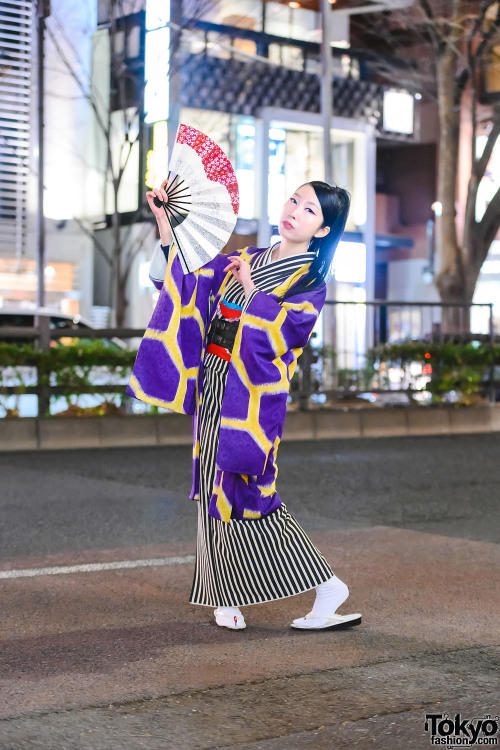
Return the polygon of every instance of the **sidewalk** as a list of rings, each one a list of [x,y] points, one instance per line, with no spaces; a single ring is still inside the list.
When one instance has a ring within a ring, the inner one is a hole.
[[[343,438],[454,434],[500,431],[500,404],[487,404],[483,406],[428,408],[424,407],[318,408],[307,411],[289,411],[286,418],[283,440],[315,440],[329,438]],[[58,417],[41,420],[35,419],[0,419],[0,452],[25,450],[167,445],[187,445],[192,443],[192,422],[190,417],[177,414],[141,415],[121,417]]]
[[[329,558],[341,560],[337,573],[350,582],[352,594],[342,611],[363,611],[363,625],[338,633],[306,633],[289,629],[290,620],[310,607],[312,594],[245,609],[248,629],[234,633],[215,626],[211,609],[186,605],[193,565],[46,577],[2,581],[2,654],[0,746],[5,750],[31,748],[38,750],[166,750],[205,750],[209,748],[290,749],[298,748],[379,748],[383,750],[431,747],[424,730],[425,714],[446,711],[469,718],[498,713],[498,607],[491,588],[500,575],[500,559],[496,545],[381,527],[353,532],[314,534],[313,539]]]
[[[0,542],[0,749],[7,750],[271,750],[426,749],[433,746],[425,728],[426,714],[457,716],[466,721],[498,715],[499,631],[498,627],[500,435],[496,434],[288,442],[279,447],[279,493],[351,592],[341,612],[362,612],[363,624],[348,631],[306,633],[289,628],[292,619],[310,611],[314,592],[244,609],[247,629],[235,632],[216,627],[211,608],[189,605],[196,537],[196,504],[186,500],[190,484],[190,447],[75,450],[1,454]]]

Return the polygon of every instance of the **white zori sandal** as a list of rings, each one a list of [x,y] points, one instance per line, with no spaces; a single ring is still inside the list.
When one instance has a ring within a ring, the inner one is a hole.
[[[313,616],[310,614],[304,617],[296,619],[292,622],[291,627],[298,629],[309,630],[339,630],[348,628],[360,624],[362,620],[361,613],[355,613],[346,615],[334,614],[328,617],[322,616]]]
[[[346,584],[334,575],[331,579],[316,587],[316,599],[312,611],[305,616],[294,620],[290,627],[306,630],[323,630],[344,629],[361,623],[361,614],[357,613],[345,615],[336,614],[336,610],[349,597],[349,590]]]
[[[242,612],[236,607],[219,607],[213,611],[214,613],[217,625],[231,629],[236,630],[247,628]]]

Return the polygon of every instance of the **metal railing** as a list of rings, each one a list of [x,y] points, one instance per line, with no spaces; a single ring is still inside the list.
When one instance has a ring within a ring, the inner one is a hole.
[[[70,327],[54,329],[50,329],[46,318],[42,318],[39,326],[27,327],[5,327],[0,329],[0,339],[7,341],[33,341],[39,350],[46,351],[50,348],[51,342],[63,339],[121,340],[128,339],[141,339],[146,329],[122,328],[106,328],[98,329]],[[22,395],[33,395],[37,397],[37,412],[39,419],[48,413],[51,397],[57,396],[95,394],[119,394],[125,392],[125,383],[114,384],[68,385],[52,385],[46,382],[50,373],[45,370],[43,366],[35,365],[31,368],[34,372],[34,384],[22,386]],[[0,391],[4,396],[15,395],[19,394],[19,387],[14,385],[9,386],[1,385]]]
[[[284,50],[292,49],[298,52],[297,66],[305,72],[309,62],[317,62],[316,72],[320,71],[321,52],[319,43],[301,39],[279,36],[262,31],[224,24],[220,24],[198,19],[183,18],[184,33],[183,46],[188,49],[195,44],[197,36],[205,54],[216,55],[225,50],[224,46],[218,47],[223,39],[233,46],[235,40],[251,42],[255,45],[255,51],[258,56],[268,58],[273,47],[278,49],[282,59]],[[364,49],[346,48],[342,46],[332,46],[331,51],[332,56],[339,64],[334,66],[335,74],[344,77],[352,77],[370,81],[381,67],[392,66],[392,69],[408,70],[412,68],[412,62],[401,59],[384,57],[370,50]],[[281,64],[286,66],[286,61],[281,60]],[[236,52],[231,49],[231,57]]]
[[[381,362],[378,371],[372,367],[373,353],[380,346],[412,341],[433,344],[457,343],[462,344],[473,342],[491,347],[500,342],[500,337],[495,330],[492,304],[459,305],[425,302],[420,303],[376,301],[359,302],[327,301],[323,311],[324,339],[312,338],[300,359],[292,393],[302,410],[308,408],[311,397],[337,398],[369,392],[373,394],[393,393],[414,393],[425,390],[426,375],[418,371],[418,366],[411,372],[402,368],[394,367],[395,377],[381,377]],[[49,330],[47,319],[42,319],[40,327],[0,328],[0,339],[10,341],[22,339],[36,342],[37,348],[46,351],[52,342],[66,338],[79,339],[141,339],[145,329],[125,328],[88,329],[71,327]],[[40,372],[35,366],[36,374],[33,383],[22,388],[22,394],[38,396],[38,417],[47,414],[51,397],[72,394],[116,394],[125,392],[124,383],[96,384],[75,386],[49,385],[46,372]],[[495,371],[492,364],[480,387],[494,400],[499,382],[495,380]],[[2,385],[1,391],[5,397],[20,392],[16,386]]]
[[[316,366],[317,380],[321,379],[321,389],[327,396],[334,397],[364,393],[410,393],[424,390],[425,381],[430,379],[430,374],[420,373],[417,365],[401,370],[398,378],[397,366],[384,378],[370,369],[373,353],[382,346],[412,342],[424,342],[428,344],[466,344],[471,343],[491,347],[500,342],[500,336],[495,331],[494,311],[492,303],[474,303],[470,305],[450,303],[392,301],[377,300],[364,302],[346,301],[326,301],[323,315],[328,319],[322,324],[326,333],[320,349],[322,353],[320,364]],[[488,391],[490,400],[495,400],[495,367],[491,365],[482,387]]]

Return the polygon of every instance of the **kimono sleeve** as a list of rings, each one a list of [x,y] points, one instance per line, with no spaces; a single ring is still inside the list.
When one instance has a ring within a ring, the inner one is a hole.
[[[258,475],[263,473],[270,451],[281,438],[286,412],[286,404],[291,378],[295,370],[297,360],[310,337],[326,297],[326,284],[317,289],[292,296],[280,303],[274,297],[259,290],[253,290],[248,299],[235,343],[221,411],[221,424],[217,465],[223,470],[245,474]]]
[[[225,275],[223,270],[228,262],[227,256],[219,255],[194,272],[184,274],[174,243],[169,250],[163,281],[155,285],[161,290],[158,301],[141,343],[126,394],[151,404],[185,414],[193,414],[196,407],[196,389],[207,323],[214,301]],[[158,266],[155,270],[155,276],[160,272],[161,260],[156,249]]]
[[[154,248],[150,263],[149,272],[149,278],[158,290],[162,288],[167,270],[170,246],[162,246],[161,242],[159,239]],[[202,267],[204,271],[213,272],[211,291],[214,294],[220,286],[225,276],[224,268],[229,262],[227,255],[220,253]],[[180,263],[178,259],[174,261],[174,267],[173,272],[178,275]],[[235,251],[233,255],[239,255],[242,251]]]
[[[150,263],[149,272],[149,278],[157,289],[161,291],[167,268],[169,246],[162,246],[160,240],[156,243]]]
[[[254,288],[245,303],[245,326],[242,333],[242,345],[245,349],[245,354],[250,357],[256,349],[260,351],[258,345],[259,331],[266,331],[269,338],[270,346],[263,349],[261,354],[273,361],[290,350],[297,348],[303,348],[308,342],[319,314],[323,307],[326,296],[326,284],[317,289],[292,296],[280,303],[272,296]]]

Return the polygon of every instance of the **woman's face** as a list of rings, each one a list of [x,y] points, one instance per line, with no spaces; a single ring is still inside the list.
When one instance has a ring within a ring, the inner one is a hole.
[[[299,187],[283,206],[279,223],[279,232],[281,237],[297,242],[308,242],[314,237],[322,237],[329,233],[329,227],[323,227],[324,217],[316,193],[311,185],[306,184]]]

